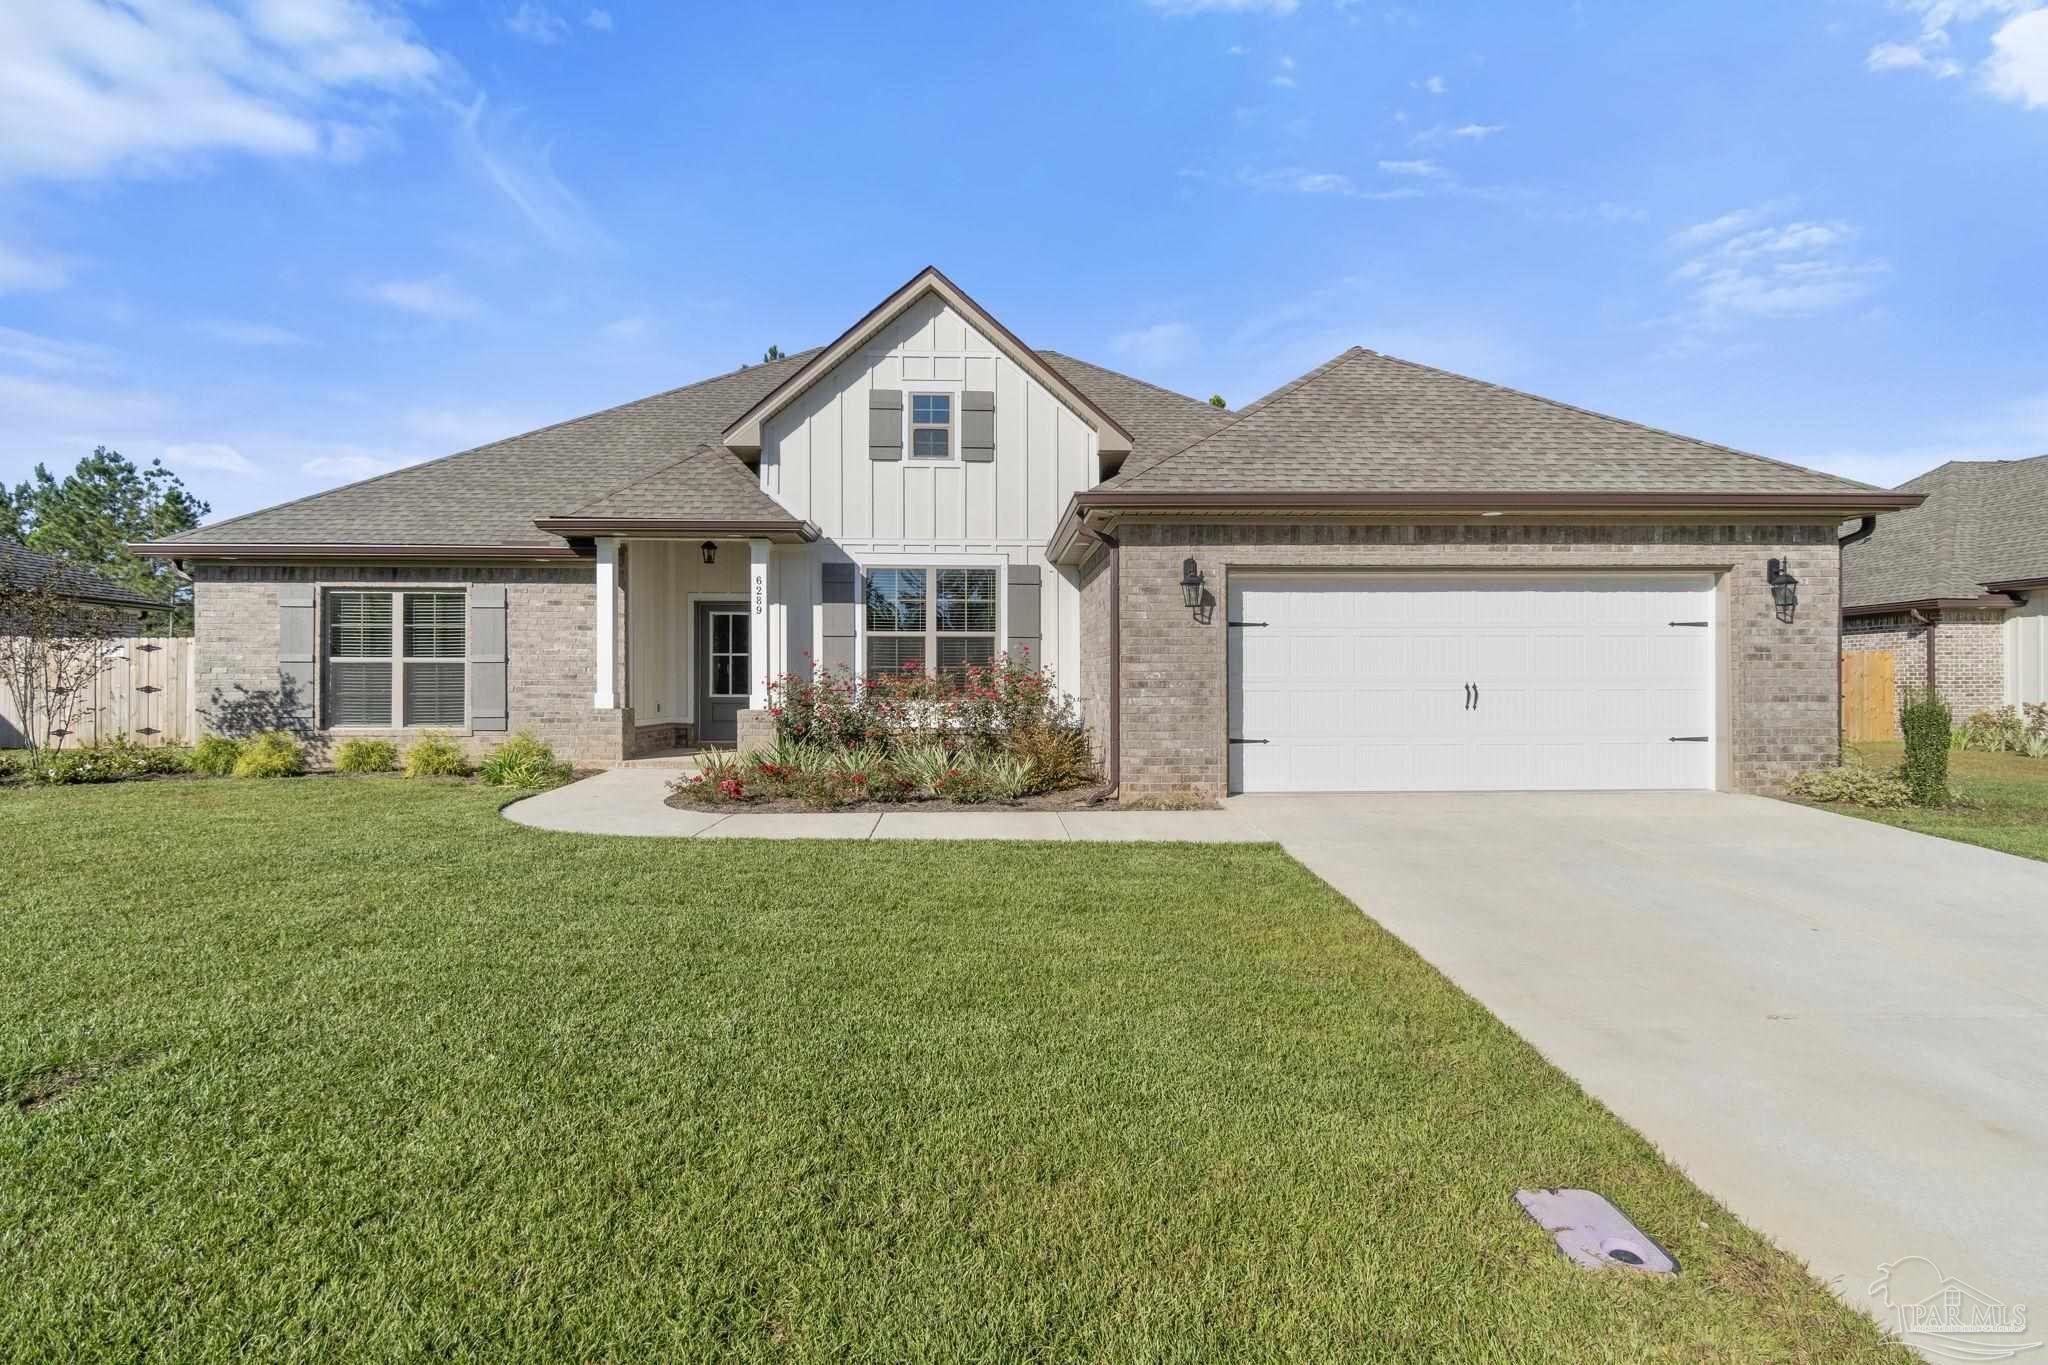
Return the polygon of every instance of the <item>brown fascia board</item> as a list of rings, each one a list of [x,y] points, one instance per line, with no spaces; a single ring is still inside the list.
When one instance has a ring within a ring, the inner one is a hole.
[[[792,520],[755,521],[686,519],[608,518],[572,517],[535,519],[535,526],[543,531],[566,536],[649,534],[678,535],[702,535],[712,537],[780,539],[797,542],[809,542],[818,539],[819,529],[811,523]]]
[[[1128,455],[1134,438],[1107,411],[1057,371],[993,315],[935,267],[927,266],[890,294],[723,431],[722,442],[733,449],[759,449],[759,425],[848,357],[853,342],[915,301],[925,287],[940,293],[949,303],[962,306],[995,333],[1000,344],[1014,349],[1013,359],[1024,358],[1026,370],[1036,369],[1033,377],[1056,394],[1067,393],[1097,421],[1098,457]]]
[[[499,546],[341,543],[206,543],[157,542],[130,544],[127,548],[138,555],[178,560],[251,559],[513,560],[576,558],[576,552],[568,546]]]
[[[2001,593],[1991,593],[1977,598],[1929,598],[1842,607],[1841,615],[1845,617],[1874,615],[1901,614],[1918,611],[1953,610],[2003,610],[2021,605],[2017,600]]]
[[[1985,587],[1992,593],[2028,592],[2048,587],[2048,577],[2036,577],[2032,578],[2007,580],[1985,583]]]
[[[1056,560],[1069,549],[1074,530],[1091,512],[1131,515],[1204,513],[1235,516],[1277,513],[1295,516],[1325,512],[1334,514],[1395,513],[1469,515],[1489,513],[1647,513],[1656,515],[1738,513],[1745,515],[1790,514],[1833,520],[1918,507],[1926,495],[1881,491],[1828,493],[1482,492],[1142,492],[1113,489],[1074,494],[1049,549]]]

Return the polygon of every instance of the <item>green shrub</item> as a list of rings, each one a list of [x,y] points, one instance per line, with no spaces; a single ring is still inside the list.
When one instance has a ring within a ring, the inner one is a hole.
[[[268,731],[255,736],[245,744],[231,774],[237,778],[275,778],[301,775],[306,770],[305,748],[287,733],[280,731]]]
[[[335,768],[340,773],[383,773],[395,770],[398,766],[398,749],[392,741],[378,739],[352,738],[341,742],[336,752]]]
[[[221,735],[208,735],[201,738],[190,752],[188,763],[192,772],[224,778],[232,773],[241,755],[243,744],[236,739]]]
[[[179,746],[145,747],[122,736],[99,743],[68,749],[43,750],[38,756],[24,752],[14,760],[16,773],[25,780],[56,785],[111,782],[158,774],[189,772],[190,752]]]
[[[470,770],[470,763],[464,751],[447,736],[427,731],[406,751],[403,760],[404,775],[409,778],[466,776]]]
[[[1948,786],[1948,767],[1952,714],[1946,702],[1932,689],[1920,689],[1909,693],[1900,713],[1900,721],[1905,747],[1905,758],[1900,773],[1915,805],[1927,806],[1948,804],[1952,798]]]
[[[26,750],[0,750],[0,781],[10,781],[22,774],[27,765],[28,754]]]
[[[1098,774],[1085,731],[1078,726],[1060,727],[1046,725],[1027,727],[1008,736],[1006,747],[1009,754],[1026,762],[1031,770],[1030,791],[1035,792],[1061,791],[1089,784],[1097,780]]]
[[[543,788],[558,785],[569,780],[572,774],[571,765],[557,758],[550,745],[523,729],[494,748],[479,766],[478,775],[484,784],[524,788]]]
[[[893,765],[914,790],[926,796],[937,796],[941,785],[949,772],[954,771],[954,756],[940,745],[928,743],[907,746],[898,750],[893,757]]]
[[[1814,769],[1798,774],[1788,785],[1788,793],[1798,799],[1824,803],[1846,803],[1881,809],[1898,809],[1912,805],[1912,793],[1896,772],[1854,765],[1839,767]]]

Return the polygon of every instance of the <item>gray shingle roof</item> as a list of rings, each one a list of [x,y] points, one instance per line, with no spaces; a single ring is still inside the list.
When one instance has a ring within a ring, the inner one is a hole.
[[[811,359],[814,349],[281,505],[215,523],[164,542],[200,550],[210,545],[339,545],[560,548],[563,539],[534,526],[534,519],[572,516],[767,520],[789,516],[759,489],[758,481],[720,441],[725,428]],[[1162,455],[1229,420],[1207,404],[1065,356],[1045,355],[1046,362],[1133,434],[1136,451]]]
[[[1922,506],[1881,518],[1873,536],[1844,550],[1842,599],[1845,609],[1889,603],[1982,596],[1989,583],[2048,577],[2048,455],[2016,461],[1951,462],[1900,486],[1899,491],[1925,494]]]
[[[1241,410],[1228,424],[1159,459],[1131,458],[1104,490],[1161,493],[1434,493],[1438,492],[1788,494],[1871,493],[1870,486],[1608,416],[1355,347]]]
[[[29,588],[48,582],[60,596],[109,605],[167,609],[171,605],[168,601],[139,592],[55,556],[34,551],[13,542],[0,541],[0,582]]]
[[[758,476],[729,448],[706,443],[682,458],[575,508],[567,515],[571,519],[602,519],[784,521],[797,527],[797,520],[761,488]]]

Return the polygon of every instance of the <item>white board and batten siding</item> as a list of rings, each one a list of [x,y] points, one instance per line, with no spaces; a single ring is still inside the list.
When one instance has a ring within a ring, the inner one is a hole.
[[[2048,701],[2048,593],[2034,592],[2024,605],[2007,612],[2003,623],[2004,695],[2006,704],[2017,706]]]
[[[1064,691],[1079,692],[1079,581],[1045,563],[1044,550],[1070,497],[1098,482],[1097,442],[1092,428],[938,297],[927,295],[763,425],[760,470],[763,488],[794,515],[820,527],[816,545],[775,547],[770,642],[787,641],[787,656],[769,660],[773,674],[803,665],[820,654],[822,564],[851,561],[859,565],[1034,566],[1040,571],[1039,622],[1008,621],[1008,575],[998,589],[1000,637],[1039,636],[1039,661],[1050,666]],[[877,389],[911,393],[953,394],[955,418],[952,460],[875,460],[870,457],[870,394]],[[995,394],[995,452],[989,463],[960,460],[960,393],[981,390]]]
[[[1356,575],[1232,577],[1229,595],[1229,705],[1231,790],[1248,792],[1711,789],[1716,779],[1716,591],[1710,576],[1382,576]]]

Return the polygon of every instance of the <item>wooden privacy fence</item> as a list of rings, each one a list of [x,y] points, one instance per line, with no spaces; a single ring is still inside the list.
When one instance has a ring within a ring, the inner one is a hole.
[[[189,742],[196,736],[191,682],[192,638],[140,638],[124,640],[117,655],[97,678],[91,695],[82,701],[70,731],[61,736],[64,748],[122,736],[148,746]],[[22,747],[25,727],[11,690],[0,683],[0,747]]]
[[[1843,739],[1853,742],[1894,740],[1898,738],[1894,654],[1888,650],[1843,652],[1841,656],[1841,725]]]

